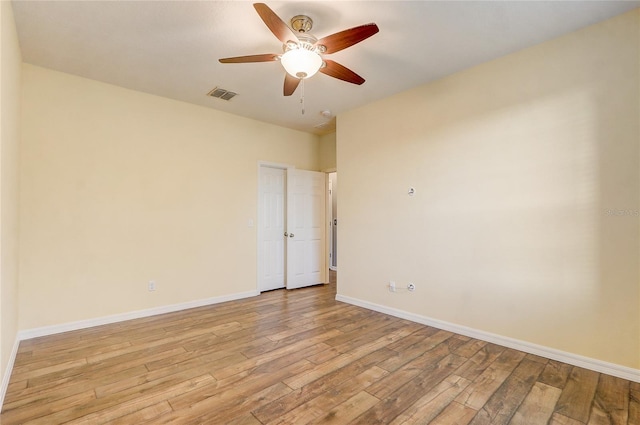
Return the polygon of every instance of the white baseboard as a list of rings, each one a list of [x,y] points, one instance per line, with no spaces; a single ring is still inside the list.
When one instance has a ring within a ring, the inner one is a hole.
[[[17,354],[20,340],[16,337],[9,359],[7,366],[3,375],[0,390],[0,410],[1,410],[8,387],[11,375]]]
[[[527,342],[443,321],[358,299],[338,294],[336,300],[400,318],[481,340],[569,364],[602,373],[640,383],[640,370],[574,354]]]
[[[260,294],[258,290],[250,291],[192,301],[142,310],[107,316],[56,325],[42,327],[18,331],[18,341],[44,336],[65,332],[119,322],[162,314],[231,301],[256,296]]]

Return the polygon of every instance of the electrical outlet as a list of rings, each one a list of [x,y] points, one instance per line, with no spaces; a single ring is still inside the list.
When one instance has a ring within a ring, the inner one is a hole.
[[[156,285],[155,281],[149,281],[148,284],[148,291],[155,291],[156,289]]]
[[[390,281],[388,287],[390,292],[396,292],[396,283],[394,281]]]

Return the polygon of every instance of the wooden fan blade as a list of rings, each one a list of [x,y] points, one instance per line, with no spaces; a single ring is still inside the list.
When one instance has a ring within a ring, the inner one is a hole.
[[[252,55],[235,57],[225,58],[219,59],[219,62],[224,63],[242,63],[263,62],[274,61],[278,60],[279,55],[275,54],[259,54],[257,55]]]
[[[355,84],[360,85],[364,83],[366,80],[354,72],[340,64],[334,61],[325,59],[324,61],[326,66],[319,69],[319,72],[344,81]]]
[[[291,96],[295,91],[299,84],[301,80],[298,78],[294,77],[287,73],[285,73],[284,87],[283,92],[284,96]]]
[[[329,54],[337,52],[360,42],[379,32],[379,29],[374,22],[342,31],[323,38],[317,41],[316,45],[324,45],[326,49],[325,53]]]
[[[293,31],[264,3],[255,3],[253,6],[265,24],[280,41],[285,44],[289,41],[298,41],[297,37]]]

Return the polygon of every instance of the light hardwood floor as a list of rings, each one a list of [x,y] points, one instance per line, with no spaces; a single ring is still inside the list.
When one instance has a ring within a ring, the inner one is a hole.
[[[0,419],[1,425],[22,424],[295,424],[318,423],[345,424],[548,424],[561,425],[600,424],[640,425],[640,384],[608,376],[334,301],[335,284],[295,290],[267,292],[258,297],[25,341],[21,343]]]

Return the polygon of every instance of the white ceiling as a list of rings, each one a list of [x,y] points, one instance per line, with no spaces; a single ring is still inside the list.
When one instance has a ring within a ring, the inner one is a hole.
[[[281,53],[282,46],[256,13],[250,1],[13,1],[14,13],[24,62],[124,87],[208,107],[291,128],[320,134],[331,128],[331,123],[322,128],[315,127],[331,121],[319,113],[325,109],[337,114],[592,24],[640,6],[640,1],[329,1],[318,2],[274,1],[266,4],[287,24],[293,15],[306,14],[314,20],[312,33],[318,38],[372,21],[379,26],[380,32],[367,40],[328,57],[351,69],[367,80],[361,87],[319,74],[305,82],[305,116],[301,112],[301,85],[291,98],[282,96],[284,71],[278,62],[247,64],[220,64],[218,58],[264,53]],[[215,86],[238,92],[238,96],[227,102],[205,96]]]

